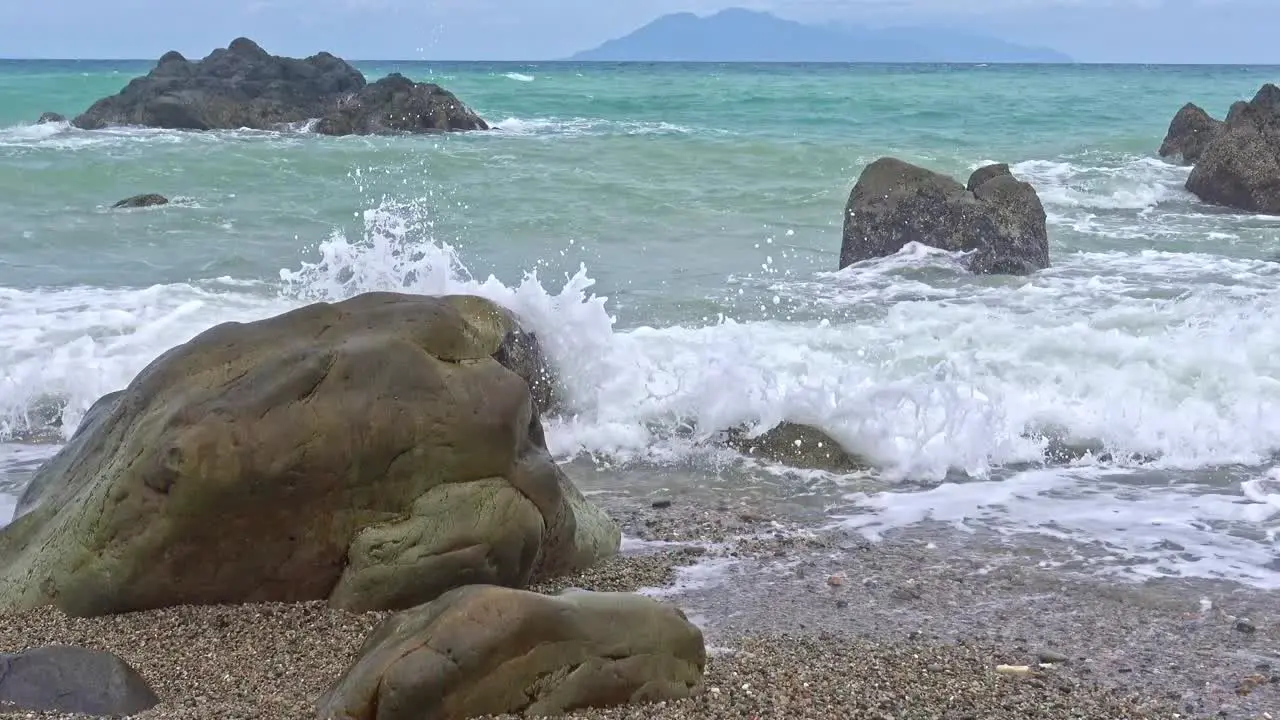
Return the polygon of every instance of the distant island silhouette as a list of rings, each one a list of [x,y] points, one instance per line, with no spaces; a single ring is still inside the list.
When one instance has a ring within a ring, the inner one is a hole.
[[[1023,46],[996,38],[935,28],[907,27],[875,29],[831,24],[809,25],[781,18],[768,13],[733,7],[703,18],[688,12],[665,15],[623,37],[610,40],[597,47],[575,54],[568,60],[583,61],[788,62],[981,62],[1004,63],[1072,63],[1072,58],[1049,48]]]

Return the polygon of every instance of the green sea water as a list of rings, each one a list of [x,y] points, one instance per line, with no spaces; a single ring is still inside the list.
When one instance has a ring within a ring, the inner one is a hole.
[[[30,440],[69,432],[93,398],[123,386],[156,355],[219,321],[256,319],[307,302],[377,289],[483,293],[514,307],[544,337],[567,388],[571,412],[546,420],[553,452],[594,472],[597,490],[643,479],[647,487],[721,488],[763,483],[781,495],[814,494],[853,528],[874,534],[928,519],[1051,532],[1114,546],[1117,557],[1150,573],[1224,574],[1274,586],[1280,483],[1271,475],[1280,441],[1280,335],[1272,319],[1280,306],[1280,219],[1239,214],[1204,205],[1181,189],[1188,170],[1154,155],[1174,111],[1190,100],[1218,115],[1280,73],[1266,67],[358,63],[370,78],[394,71],[448,87],[496,127],[492,132],[444,136],[336,138],[250,131],[187,133],[122,128],[93,132],[33,122],[44,110],[73,115],[150,67],[148,62],[0,61],[0,441],[0,506],[52,447]],[[1036,187],[1048,214],[1052,268],[1028,278],[972,277],[950,255],[917,247],[837,273],[841,210],[862,166],[888,154],[962,177],[984,162],[1003,161]],[[698,442],[698,435],[746,423],[763,429],[785,420],[817,425],[877,465],[870,477],[834,478],[754,466]],[[1112,463],[1040,468],[1045,433],[1108,450]],[[110,211],[113,201],[142,192],[162,192],[175,203],[142,211]],[[1165,540],[1194,549],[1194,561],[1160,550]]]

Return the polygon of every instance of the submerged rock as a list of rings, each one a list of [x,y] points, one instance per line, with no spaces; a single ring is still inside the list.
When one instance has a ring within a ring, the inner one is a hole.
[[[347,62],[324,51],[302,60],[271,55],[248,38],[239,38],[194,64],[175,51],[167,52],[147,75],[133,79],[116,95],[99,100],[72,122],[85,130],[117,125],[130,125],[183,130],[240,129],[276,129],[318,119],[323,132],[334,135],[386,132],[419,132],[487,129],[487,124],[450,93],[431,83],[415,83],[397,74],[368,86],[365,77]]]
[[[1050,266],[1045,211],[1032,185],[1016,179],[1005,164],[983,167],[972,173],[967,187],[947,176],[886,156],[867,165],[853,188],[846,206],[839,268],[870,259],[892,255],[913,241],[947,251],[966,251],[965,265],[974,273],[1027,274]]]
[[[130,197],[119,201],[113,204],[111,208],[140,208],[164,205],[170,202],[165,196],[152,193],[150,194],[142,194]]]
[[[819,470],[840,474],[845,474],[869,467],[862,459],[848,452],[835,440],[819,429],[806,425],[784,422],[757,437],[749,437],[745,430],[735,429],[728,433],[726,444],[744,454],[765,459],[795,468]]]
[[[1176,158],[1187,164],[1193,164],[1199,159],[1207,145],[1220,134],[1224,126],[1224,122],[1213,118],[1201,108],[1191,103],[1186,103],[1175,115],[1171,121],[1165,138],[1160,147],[1158,153],[1161,157]]]
[[[1204,148],[1186,182],[1185,188],[1204,201],[1246,211],[1269,214],[1280,214],[1280,88],[1268,82],[1261,87],[1251,101],[1234,103],[1221,129]]]
[[[61,123],[67,121],[67,119],[64,115],[54,112],[44,112],[38,117],[37,124]]]
[[[0,531],[0,612],[52,604],[73,615],[96,615],[179,605],[327,599],[333,606],[359,610],[407,608],[454,588],[476,582],[519,587],[535,579],[573,573],[617,552],[619,529],[575,488],[549,456],[529,383],[547,375],[535,356],[507,368],[500,360],[533,348],[513,314],[481,297],[369,293],[335,304],[317,303],[260,322],[219,324],[154,360],[122,392],[105,397],[92,407],[68,444],[37,473],[20,499],[16,520]]]
[[[36,648],[13,654],[0,654],[0,710],[6,705],[26,711],[71,713],[95,716],[122,716],[133,715],[152,708],[159,703],[159,699],[143,678],[121,658],[110,652],[62,645]]]
[[[451,591],[433,602],[389,617],[366,638],[353,665],[316,703],[321,720],[453,720],[511,713],[534,717],[558,716],[577,709],[680,699],[692,695],[700,685],[707,658],[702,633],[677,607],[638,595],[568,590],[556,596],[485,586],[471,586]]]

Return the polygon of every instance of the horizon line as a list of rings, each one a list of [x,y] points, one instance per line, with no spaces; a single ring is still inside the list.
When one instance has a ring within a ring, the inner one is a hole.
[[[944,61],[887,61],[865,60],[842,61],[805,60],[579,60],[564,58],[529,60],[441,59],[384,58],[380,59],[356,59],[339,57],[350,63],[394,63],[511,64],[528,65],[549,64],[606,65],[639,64],[734,65],[945,65],[1060,66],[1080,65],[1130,67],[1280,67],[1280,62],[1217,63],[1213,62],[1125,62],[1080,60],[1042,61],[966,60]],[[0,57],[0,62],[122,62],[155,63],[156,59],[117,57]]]

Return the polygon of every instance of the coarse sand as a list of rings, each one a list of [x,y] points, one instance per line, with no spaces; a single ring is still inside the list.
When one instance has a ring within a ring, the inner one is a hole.
[[[994,571],[965,562],[937,562],[938,546],[899,541],[866,546],[732,511],[666,508],[640,511],[623,520],[629,536],[657,542],[581,574],[536,586],[545,593],[569,587],[624,591],[655,588],[705,627],[710,652],[704,693],[686,700],[661,705],[581,711],[581,717],[655,720],[695,718],[866,718],[873,720],[1025,718],[1107,720],[1231,717],[1265,720],[1280,707],[1280,678],[1263,659],[1275,634],[1267,607],[1257,608],[1246,633],[1235,617],[1166,638],[1161,634],[1188,623],[1182,603],[1199,589],[1140,601],[1141,586],[1102,593],[1087,583],[1017,568]],[[0,618],[0,652],[50,644],[73,644],[115,651],[146,676],[163,702],[138,718],[314,719],[314,699],[347,668],[366,635],[386,613],[351,613],[329,609],[322,603],[173,608],[96,618],[71,618],[49,608]],[[1220,713],[1204,702],[1204,686],[1230,677],[1254,683]],[[716,584],[669,588],[695,563],[733,563]],[[73,716],[13,712],[0,718]]]

